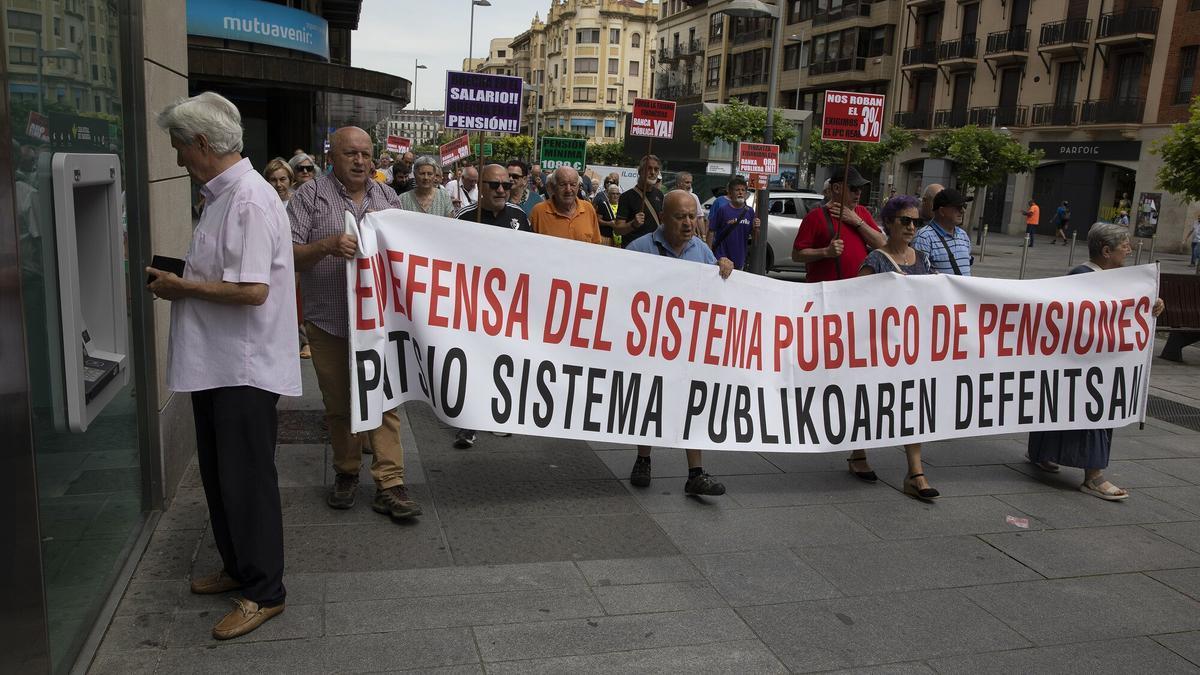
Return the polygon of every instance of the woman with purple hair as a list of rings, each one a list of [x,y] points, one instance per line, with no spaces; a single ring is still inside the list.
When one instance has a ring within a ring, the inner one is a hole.
[[[909,246],[919,227],[924,224],[919,212],[920,202],[910,195],[899,195],[889,199],[881,209],[881,222],[888,237],[885,246],[871,251],[861,266],[858,277],[878,273],[894,272],[904,275],[920,275],[937,273],[931,268],[926,254]],[[904,445],[908,464],[907,476],[903,484],[904,493],[922,501],[931,502],[939,496],[939,492],[929,486],[922,469],[920,443]],[[874,480],[878,479],[869,468],[864,450],[854,450],[849,460],[852,472],[857,476],[866,480],[865,474]]]

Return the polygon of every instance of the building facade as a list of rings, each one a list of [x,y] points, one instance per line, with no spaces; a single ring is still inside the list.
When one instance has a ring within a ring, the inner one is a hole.
[[[1036,170],[987,188],[985,201],[975,212],[980,223],[1014,233],[1025,227],[1020,211],[1031,198],[1041,206],[1041,232],[1052,235],[1055,208],[1066,200],[1076,224],[1115,219],[1128,206],[1130,219],[1137,222],[1140,204],[1158,225],[1159,247],[1167,251],[1179,245],[1195,214],[1183,201],[1155,187],[1161,160],[1150,151],[1172,123],[1184,120],[1194,91],[1200,4],[1169,0],[1159,2],[1056,0],[1034,3],[1027,0],[984,0],[950,4],[936,0],[906,0],[907,11],[900,25],[901,63],[892,91],[895,124],[928,133],[969,124],[995,128],[1030,149],[1045,153]],[[897,160],[897,189],[911,193],[930,183],[954,184],[953,167],[914,148]]]
[[[496,75],[516,75],[512,48],[509,46],[514,38],[492,38],[489,43],[489,53],[485,59],[464,59],[463,66],[464,71]]]
[[[414,147],[424,145],[431,145],[436,144],[438,136],[443,130],[445,116],[443,110],[403,110],[394,114],[382,123],[384,135],[391,135],[400,136],[412,139]]]
[[[541,91],[528,95],[526,122],[531,131],[535,125],[545,134],[557,131],[577,132],[597,141],[611,141],[623,137],[624,120],[636,98],[650,96],[654,64],[656,5],[628,0],[553,0],[544,23],[535,15],[529,30],[510,41],[514,73]]]

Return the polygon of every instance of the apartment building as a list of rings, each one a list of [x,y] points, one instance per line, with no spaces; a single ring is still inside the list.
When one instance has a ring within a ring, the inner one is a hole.
[[[436,144],[438,135],[443,130],[444,116],[444,110],[403,110],[395,113],[383,122],[384,131],[383,136],[390,135],[400,136],[412,139],[414,146],[429,145]]]
[[[904,0],[906,12],[900,23],[901,64],[892,91],[895,124],[925,132],[971,124],[997,128],[1030,149],[1041,149],[1045,154],[1036,170],[989,188],[979,217],[992,228],[1015,232],[1024,227],[1020,211],[1031,197],[1042,207],[1042,231],[1050,234],[1053,211],[1065,199],[1077,224],[1114,218],[1122,198],[1136,205],[1153,199],[1163,249],[1179,243],[1194,214],[1181,199],[1157,190],[1155,173],[1162,161],[1149,150],[1169,129],[1169,123],[1183,120],[1194,90],[1197,51],[1200,47],[1200,3],[1171,0],[1116,0],[1112,3],[1083,0],[984,0],[949,3],[942,0]],[[913,194],[929,183],[954,183],[949,163],[928,157],[916,147],[896,162],[897,189]]]
[[[656,5],[628,0],[553,0],[544,23],[536,14],[529,29],[511,40],[513,72],[538,89],[526,98],[525,130],[538,126],[543,134],[561,130],[581,133],[596,141],[612,141],[622,137],[625,117],[630,111],[635,98],[650,96],[654,55]]]
[[[481,59],[463,59],[463,71],[497,75],[516,75],[512,49],[509,45],[514,38],[503,37],[490,39],[488,57]]]

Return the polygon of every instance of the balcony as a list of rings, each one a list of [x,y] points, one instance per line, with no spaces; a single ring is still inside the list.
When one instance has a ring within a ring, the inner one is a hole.
[[[665,100],[671,100],[680,101],[685,99],[696,98],[701,96],[703,90],[700,82],[695,82],[691,84],[676,84],[656,87],[655,92],[655,98]]]
[[[684,43],[679,44],[676,48],[677,55],[684,57],[703,54],[705,50],[705,41],[701,38],[696,38]]]
[[[902,70],[912,71],[923,70],[936,70],[938,58],[938,47],[937,43],[930,43],[928,44],[906,48],[903,53],[902,58]]]
[[[764,72],[739,75],[734,76],[732,75],[728,78],[727,85],[730,89],[766,84],[768,80],[768,73]]]
[[[929,111],[900,111],[895,113],[894,118],[894,125],[908,129],[931,129],[933,114]]]
[[[978,40],[973,36],[967,36],[957,40],[942,41],[938,45],[937,61],[939,65],[944,66],[951,70],[959,70],[972,69],[978,64],[977,53]]]
[[[1038,52],[1045,54],[1056,54],[1073,52],[1081,49],[1086,50],[1091,35],[1091,20],[1078,18],[1043,24],[1040,29]]]
[[[906,0],[905,5],[906,8],[915,10],[919,9],[936,7],[944,5],[944,0]]]
[[[1002,107],[979,107],[971,108],[968,115],[969,123],[983,127],[1027,127],[1028,115],[1028,106],[1004,106]]]
[[[1155,7],[1142,7],[1119,13],[1108,13],[1100,15],[1096,41],[1098,45],[1113,46],[1154,40],[1156,35],[1159,16],[1159,9]]]
[[[765,27],[751,30],[730,32],[730,43],[734,45],[739,45],[767,39],[771,37],[771,30]]]
[[[814,27],[821,26],[847,19],[863,17],[870,17],[871,13],[871,3],[867,2],[852,2],[831,10],[814,14],[812,21]]]
[[[968,109],[944,109],[935,111],[933,119],[933,128],[941,129],[946,128],[958,128],[968,125]]]
[[[1000,65],[1024,62],[1028,57],[1030,30],[1021,27],[1009,30],[996,32],[988,34],[984,58],[990,62]]]
[[[1079,105],[1074,103],[1062,104],[1049,103],[1031,106],[1031,113],[1030,126],[1038,127],[1051,126],[1074,126],[1078,125]]]
[[[866,58],[858,57],[849,57],[840,59],[813,63],[808,66],[808,72],[809,76],[816,76],[834,73],[853,71],[865,71],[866,65]]]
[[[1117,99],[1101,99],[1087,100],[1082,103],[1080,110],[1080,124],[1133,124],[1142,123],[1145,99],[1123,98]]]

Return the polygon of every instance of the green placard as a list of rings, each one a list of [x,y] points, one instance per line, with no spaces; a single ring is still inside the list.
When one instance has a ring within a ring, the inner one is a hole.
[[[493,156],[493,152],[494,148],[492,142],[486,142],[482,144],[482,153],[480,153],[480,145],[477,141],[472,147],[474,154],[486,156]]]
[[[586,168],[586,139],[564,138],[542,138],[541,144],[540,161],[543,171],[550,171],[565,166],[573,168],[581,172]]]

